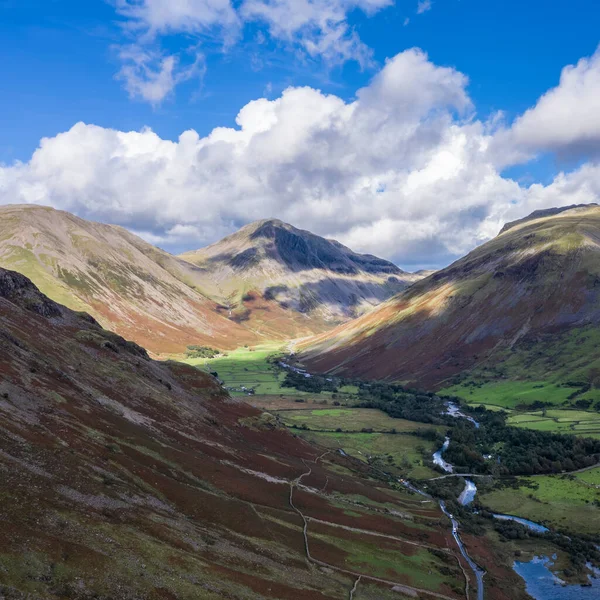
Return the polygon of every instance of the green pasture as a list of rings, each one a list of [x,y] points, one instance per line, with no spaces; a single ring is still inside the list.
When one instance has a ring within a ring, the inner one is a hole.
[[[427,428],[432,428],[432,426],[417,422],[393,418],[378,409],[348,408],[330,408],[328,409],[298,410],[281,411],[279,415],[286,424],[299,426],[304,425],[313,430],[337,430],[359,432],[364,429],[371,429],[377,432],[412,432]]]
[[[324,432],[297,430],[298,434],[311,443],[334,450],[341,449],[347,454],[365,462],[378,463],[381,469],[391,470],[395,467],[403,476],[417,479],[428,479],[440,475],[425,465],[423,455],[430,456],[436,449],[433,442],[408,434],[370,433],[354,433]]]
[[[545,523],[557,529],[565,529],[580,533],[588,533],[600,535],[600,491],[581,478],[600,479],[600,468],[576,474],[568,475],[534,476],[520,479],[523,485],[517,489],[507,487],[482,494],[479,499],[483,505],[496,512],[523,517],[533,521]]]

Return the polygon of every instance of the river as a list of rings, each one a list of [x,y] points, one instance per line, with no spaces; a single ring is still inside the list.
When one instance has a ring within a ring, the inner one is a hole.
[[[484,586],[483,579],[485,572],[477,566],[477,565],[470,557],[459,535],[459,523],[447,509],[443,500],[439,500],[440,507],[444,513],[450,520],[452,524],[452,534],[457,544],[462,555],[475,575],[477,584],[477,600],[484,600]]]
[[[600,570],[589,565],[588,585],[567,585],[551,572],[552,560],[545,556],[540,557],[536,556],[529,562],[514,561],[513,569],[525,580],[527,593],[536,600],[600,600]],[[452,523],[452,534],[463,556],[476,576],[478,593],[477,600],[483,600],[484,596],[483,576],[486,574],[470,558],[458,533],[459,523],[448,510],[444,502],[440,500],[440,506],[442,510],[450,519]],[[534,532],[542,534],[548,532],[548,528],[538,523],[517,516],[493,513],[493,517],[500,520],[516,522]],[[449,474],[454,473],[454,466],[446,461],[443,457],[443,453],[449,448],[450,438],[446,436],[443,446],[433,454],[433,462]],[[471,479],[465,477],[465,487],[457,500],[461,505],[466,506],[473,502],[477,492],[477,487]],[[459,418],[466,418],[478,428],[479,424],[475,419],[464,414],[456,404],[448,402],[446,414]]]
[[[500,520],[508,520],[516,522],[537,533],[544,533],[549,531],[549,529],[540,524],[534,522],[526,519],[510,515],[500,514],[493,513],[493,517]]]
[[[588,565],[589,570],[596,576],[588,575],[589,586],[575,585],[566,585],[555,575],[551,572],[550,567],[554,564],[549,557],[535,557],[530,562],[514,562],[513,569],[525,580],[527,593],[536,600],[597,600],[600,596],[600,570]]]
[[[472,503],[475,497],[477,492],[477,488],[474,482],[470,479],[465,479],[465,487],[463,491],[459,496],[458,500],[461,505],[466,506]]]
[[[450,438],[446,437],[443,445],[438,451],[433,454],[433,463],[439,466],[447,473],[453,473],[453,466],[447,462],[443,459],[442,454],[448,449],[450,442]]]

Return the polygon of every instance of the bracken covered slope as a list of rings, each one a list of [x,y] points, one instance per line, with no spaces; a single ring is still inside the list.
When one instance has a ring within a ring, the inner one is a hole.
[[[280,428],[274,418],[228,396],[213,377],[185,365],[151,361],[141,347],[101,328],[90,316],[70,311],[45,297],[23,275],[0,269],[0,597],[10,599],[241,599],[345,599],[360,575],[357,597],[375,600],[404,597],[463,599],[466,567],[452,540],[449,525],[436,506],[367,476],[366,466],[333,452],[325,454]],[[498,557],[467,536],[467,542],[494,568],[486,578],[492,599],[524,598],[516,577],[498,567]],[[498,583],[507,576],[511,584]]]
[[[591,205],[558,211],[514,223],[493,240],[483,245],[452,265],[422,280],[367,315],[307,343],[303,348],[303,358],[313,369],[367,377],[404,381],[427,387],[440,387],[454,376],[485,361],[489,365],[505,359],[510,350],[526,347],[529,356],[546,347],[549,337],[562,335],[577,328],[596,329],[600,321],[600,207]],[[589,371],[600,356],[588,356]]]
[[[200,280],[199,269],[160,250],[120,227],[91,222],[62,211],[33,205],[0,206],[0,266],[20,272],[27,276],[49,297],[73,309],[89,312],[106,327],[134,340],[153,352],[181,352],[189,344],[207,344],[226,349],[257,340],[257,336],[220,313],[217,305],[197,291],[194,286]]]
[[[415,281],[419,280],[421,276],[404,272],[392,263],[371,255],[358,254],[334,240],[328,240],[275,219],[253,222],[220,241],[204,249],[184,254],[180,257],[200,267],[209,275],[203,289],[209,295],[252,317],[253,305],[259,298],[286,310],[289,315],[300,313],[311,318],[317,328],[320,322],[342,321],[365,312]]]

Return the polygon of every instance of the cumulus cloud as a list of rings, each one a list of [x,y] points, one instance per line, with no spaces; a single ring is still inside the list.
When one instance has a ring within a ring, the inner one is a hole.
[[[559,84],[544,94],[533,107],[517,118],[510,128],[497,135],[494,148],[499,163],[525,161],[541,152],[554,152],[565,158],[577,158],[593,153],[600,155],[600,47],[593,56],[579,60],[577,64],[566,66],[562,71]]]
[[[175,142],[162,139],[150,130],[123,132],[81,123],[55,137],[43,139],[30,161],[0,168],[0,203],[30,202],[52,205],[97,220],[121,224],[172,250],[190,249],[210,243],[250,221],[273,216],[342,242],[359,251],[369,252],[395,260],[402,265],[441,265],[495,235],[505,221],[520,217],[538,207],[596,201],[600,194],[600,167],[589,164],[572,173],[559,174],[551,185],[525,187],[500,175],[490,155],[495,125],[477,120],[467,91],[468,79],[454,68],[436,66],[417,48],[391,58],[374,78],[351,102],[309,87],[289,88],[274,100],[259,99],[244,106],[237,116],[235,128],[217,128],[204,138],[192,130],[184,132]]]

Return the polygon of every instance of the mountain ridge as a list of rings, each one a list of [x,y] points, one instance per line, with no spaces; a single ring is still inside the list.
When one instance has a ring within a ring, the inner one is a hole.
[[[544,217],[535,217],[516,224],[456,262],[420,281],[363,317],[300,345],[302,359],[315,370],[402,381],[410,384],[438,388],[458,374],[483,361],[493,362],[494,355],[547,331],[559,331],[600,323],[600,206],[573,207]]]
[[[0,208],[0,266],[18,271],[29,277],[50,297],[73,309],[90,313],[104,325],[135,340],[154,352],[184,351],[186,345],[210,342],[224,348],[231,348],[235,337],[243,343],[255,341],[256,336],[220,314],[215,303],[194,289],[197,268],[147,243],[122,227],[87,221],[67,212],[34,205],[9,205]]]
[[[179,256],[205,270],[209,276],[204,289],[208,296],[239,305],[245,294],[249,292],[317,319],[332,323],[350,318],[367,310],[419,279],[419,275],[406,273],[392,263],[372,255],[356,253],[337,241],[326,239],[288,224],[278,219],[264,219],[246,225],[236,232],[205,248],[185,253]]]
[[[420,276],[405,274],[393,264],[373,256],[358,254],[338,243],[295,228],[275,219],[266,219],[252,224],[209,247],[207,260],[185,260],[153,246],[123,227],[88,221],[65,211],[34,205],[7,205],[0,208],[0,266],[24,273],[51,298],[75,310],[88,312],[104,326],[134,340],[155,353],[182,353],[188,345],[206,345],[225,350],[247,344],[306,337],[321,332],[370,308]]]

